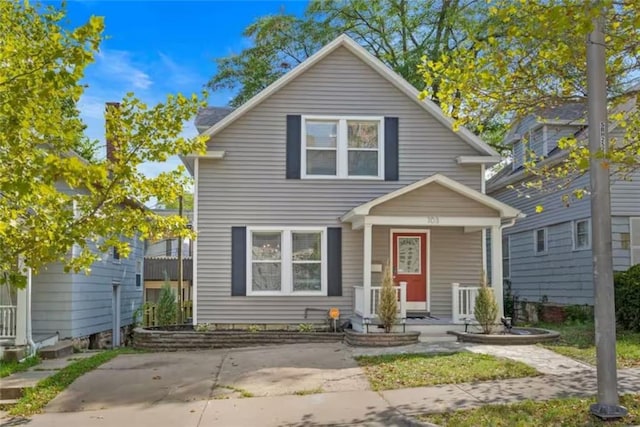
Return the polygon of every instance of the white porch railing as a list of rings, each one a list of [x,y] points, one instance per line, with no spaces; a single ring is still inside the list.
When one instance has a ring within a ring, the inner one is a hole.
[[[0,305],[0,338],[16,338],[16,326],[17,306],[13,305]]]
[[[476,298],[478,294],[480,287],[474,286],[462,286],[458,283],[452,283],[452,319],[454,323],[461,323],[465,321],[474,321],[475,319],[474,311]]]
[[[365,299],[365,289],[361,286],[357,286],[353,288],[355,293],[354,302],[354,312],[364,318],[372,318],[377,317],[377,313],[382,287],[380,286],[370,287],[370,297],[369,301],[371,306],[367,311]],[[406,318],[407,295],[406,290],[407,282],[401,282],[399,286],[395,286],[398,304],[398,317],[402,319]]]

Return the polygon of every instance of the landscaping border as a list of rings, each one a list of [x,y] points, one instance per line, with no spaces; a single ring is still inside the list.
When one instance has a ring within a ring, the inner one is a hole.
[[[418,343],[420,332],[412,331],[400,333],[371,333],[365,334],[347,330],[345,333],[345,342],[351,346],[366,347],[388,347],[409,345]]]
[[[502,334],[492,334],[488,335],[484,334],[453,331],[447,331],[448,334],[456,336],[458,341],[483,344],[500,345],[527,345],[555,341],[560,337],[560,333],[550,330],[538,328],[517,328],[533,331],[539,331],[539,333],[535,333],[528,335]]]
[[[205,331],[201,332],[193,330],[167,330],[136,328],[133,332],[133,347],[141,350],[162,351],[200,350],[222,348],[232,348],[280,344],[336,342],[342,342],[344,338],[344,333],[324,332],[307,332],[267,330],[262,331],[232,330]]]

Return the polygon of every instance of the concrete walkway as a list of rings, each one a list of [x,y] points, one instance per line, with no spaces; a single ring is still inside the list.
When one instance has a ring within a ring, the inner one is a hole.
[[[187,427],[222,426],[350,426],[355,425],[378,426],[404,426],[421,425],[411,417],[420,414],[472,408],[490,404],[509,403],[527,399],[540,400],[573,396],[594,396],[597,388],[595,370],[591,367],[536,346],[501,347],[448,343],[420,344],[399,349],[353,349],[339,344],[279,346],[218,351],[123,355],[80,378],[48,405],[45,414],[37,415],[30,420],[0,419],[0,427],[26,424],[30,427],[55,426],[120,427],[124,425],[183,426]],[[544,374],[538,377],[393,390],[379,392],[371,391],[353,360],[353,355],[396,353],[447,353],[464,350],[511,358],[530,364]],[[619,371],[619,390],[621,394],[640,393],[640,368]],[[250,391],[255,397],[242,397],[238,390]],[[220,395],[221,388],[230,393]]]
[[[295,395],[184,402],[166,402],[155,404],[121,406],[114,408],[68,413],[46,413],[25,421],[29,427],[47,427],[76,425],[90,427],[120,427],[124,425],[152,425],[156,427],[182,426],[186,427],[223,426],[286,426],[293,427],[366,425],[371,426],[406,426],[421,425],[412,419],[412,415],[472,408],[490,404],[510,403],[526,399],[545,400],[559,397],[580,396],[593,396],[596,392],[595,372],[583,371],[582,377],[573,374],[485,382],[394,390],[377,393],[372,391],[348,391],[300,396]],[[620,394],[640,393],[640,368],[619,371]],[[18,419],[4,425],[21,425]]]

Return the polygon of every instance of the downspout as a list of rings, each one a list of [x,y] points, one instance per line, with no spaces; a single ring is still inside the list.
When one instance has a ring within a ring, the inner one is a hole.
[[[37,349],[32,337],[32,318],[31,313],[32,309],[31,305],[32,297],[31,299],[32,291],[32,271],[29,266],[27,269],[27,307],[26,314],[27,318],[26,327],[26,334],[27,342],[29,346],[29,357],[35,355]]]

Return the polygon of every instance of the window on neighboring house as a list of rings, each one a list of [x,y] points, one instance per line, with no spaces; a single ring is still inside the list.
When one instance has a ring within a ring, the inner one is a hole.
[[[576,250],[589,249],[591,246],[591,234],[590,219],[585,219],[583,220],[575,221],[573,225],[573,231],[574,249]]]
[[[310,116],[303,119],[302,161],[303,177],[314,178],[383,178],[383,117],[348,118],[330,117],[314,117]]]
[[[113,263],[118,264],[121,262],[120,258],[120,254],[117,248],[117,247],[114,246],[112,249],[112,255]]]
[[[248,265],[247,272],[249,288],[248,295],[269,295],[292,294],[296,295],[313,294],[326,294],[326,238],[324,229],[293,228],[272,229],[268,228],[248,228]]]
[[[640,217],[632,217],[628,220],[630,220],[630,252],[630,256],[631,266],[638,264],[640,264]]]
[[[136,263],[136,274],[135,283],[136,287],[141,287],[142,271],[142,262],[141,260],[137,260]]]
[[[546,253],[547,249],[547,228],[543,228],[534,231],[534,236],[535,242],[534,240],[535,252],[537,254],[541,254]]]
[[[510,272],[511,274],[510,267],[511,267],[510,262],[510,236],[506,236],[502,238],[502,256],[503,274],[503,278],[506,279],[510,278]]]

